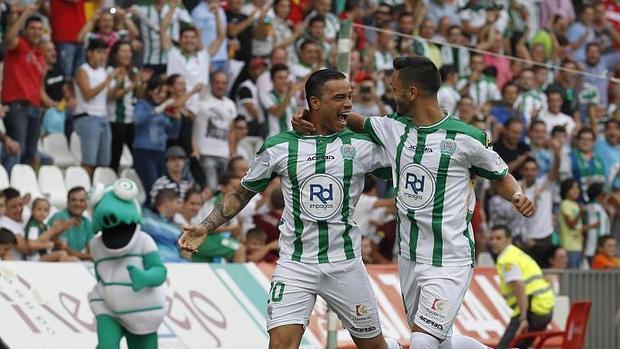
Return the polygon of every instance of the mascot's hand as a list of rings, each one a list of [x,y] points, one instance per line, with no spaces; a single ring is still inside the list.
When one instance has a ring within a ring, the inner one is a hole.
[[[129,272],[132,283],[132,287],[133,291],[137,292],[141,290],[146,287],[147,287],[147,283],[146,276],[143,270],[133,265],[128,265],[127,268],[128,272]]]

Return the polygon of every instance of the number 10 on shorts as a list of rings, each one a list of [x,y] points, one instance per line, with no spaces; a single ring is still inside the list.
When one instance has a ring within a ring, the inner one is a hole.
[[[274,302],[279,302],[282,300],[284,292],[285,286],[285,284],[281,282],[271,282],[271,284],[269,294],[270,295],[268,300],[267,303]]]

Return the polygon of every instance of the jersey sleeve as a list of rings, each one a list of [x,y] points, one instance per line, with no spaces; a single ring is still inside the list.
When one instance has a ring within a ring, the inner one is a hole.
[[[372,144],[370,154],[371,152],[369,168],[367,172],[371,172],[376,176],[383,179],[388,180],[392,178],[392,174],[391,163],[389,159],[388,155],[386,151],[383,147],[378,145]]]
[[[383,146],[390,143],[389,140],[395,137],[394,132],[392,132],[392,125],[394,121],[388,117],[376,116],[367,116],[364,121],[364,127],[366,134],[372,138],[376,142]]]
[[[276,162],[270,149],[266,149],[258,153],[252,165],[242,180],[241,185],[248,190],[257,193],[264,191],[270,182],[277,174],[275,170],[275,162]]]
[[[481,177],[491,180],[498,180],[504,178],[508,173],[508,166],[499,155],[494,151],[486,134],[481,133],[480,139],[469,138],[468,147],[469,145],[469,153],[470,167],[473,173]]]
[[[244,86],[245,87],[240,88],[237,94],[239,102],[242,103],[251,102],[253,101],[252,97],[253,99],[252,93],[248,87]]]

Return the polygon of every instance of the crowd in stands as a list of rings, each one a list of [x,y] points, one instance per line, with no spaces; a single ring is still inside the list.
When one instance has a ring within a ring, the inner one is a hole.
[[[17,190],[12,177],[0,196],[0,259],[70,261],[90,259],[87,243],[92,238],[87,193],[101,168],[111,168],[114,176],[132,173],[143,189],[143,230],[155,239],[164,262],[275,262],[278,257],[278,225],[285,205],[277,178],[234,219],[209,237],[194,256],[181,253],[176,245],[181,225],[199,223],[242,179],[264,139],[291,129],[291,119],[297,108],[306,106],[303,92],[304,78],[317,69],[337,66],[342,19],[354,22],[349,75],[354,88],[353,111],[367,115],[388,115],[397,109],[389,81],[394,56],[425,55],[439,67],[443,83],[437,97],[447,113],[483,130],[537,209],[534,217],[523,219],[511,204],[494,193],[488,181],[472,177],[478,203],[472,221],[478,255],[489,251],[486,239],[492,226],[510,226],[515,243],[530,253],[541,266],[556,268],[619,268],[616,242],[620,235],[620,84],[612,79],[620,68],[620,1],[554,0],[273,0],[152,0],[128,1],[98,0],[1,0],[0,5],[0,31],[3,50],[0,116],[4,127],[0,133],[1,161],[7,173],[26,164],[36,172],[51,164],[67,172],[77,164],[86,172],[86,185],[66,186],[66,202]],[[394,263],[395,213],[392,184],[369,176],[354,215],[363,235],[362,256],[366,263]],[[75,161],[63,161],[57,147],[44,146],[60,136],[59,143]]]

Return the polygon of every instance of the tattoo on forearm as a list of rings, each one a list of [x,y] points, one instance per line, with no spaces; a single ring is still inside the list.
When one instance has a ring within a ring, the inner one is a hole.
[[[256,193],[250,191],[239,185],[239,186],[229,193],[225,195],[223,199],[216,205],[214,209],[201,223],[206,226],[208,231],[211,232],[232,219],[242,210]]]

